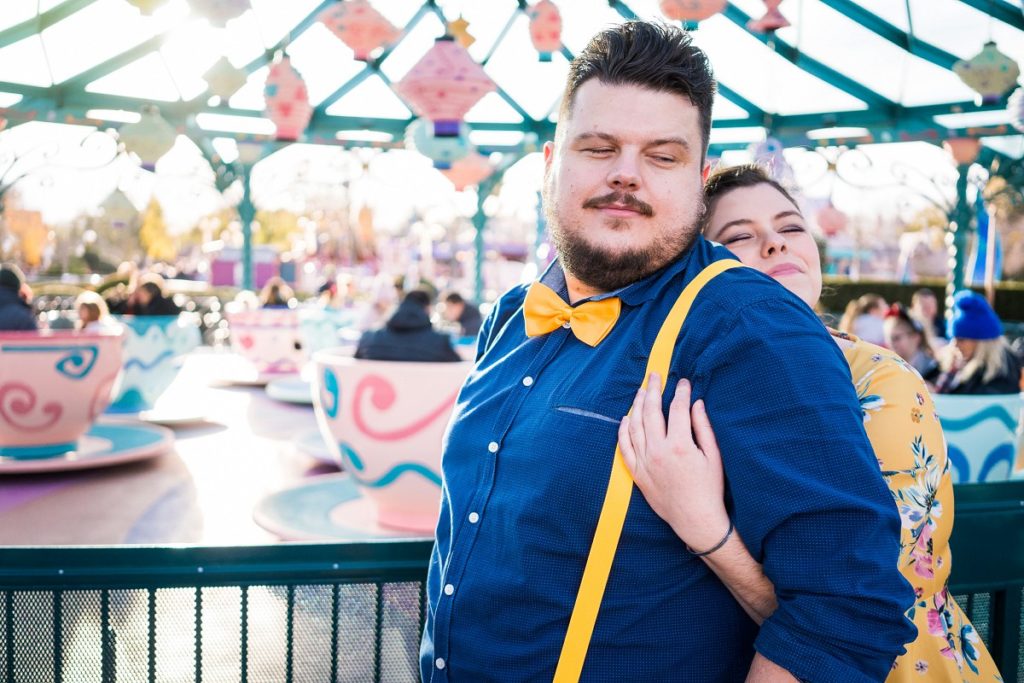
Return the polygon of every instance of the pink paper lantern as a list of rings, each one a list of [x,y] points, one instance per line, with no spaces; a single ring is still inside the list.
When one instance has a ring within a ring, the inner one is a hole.
[[[661,0],[659,4],[662,12],[666,17],[672,20],[688,22],[696,22],[704,20],[724,10],[727,0]]]
[[[211,93],[226,101],[240,89],[247,81],[247,76],[244,71],[235,68],[227,58],[221,57],[203,76],[209,87]]]
[[[312,109],[305,84],[301,76],[291,65],[289,57],[285,55],[271,66],[264,90],[267,116],[277,125],[277,139],[282,140],[296,140],[302,135],[312,116]]]
[[[396,41],[401,32],[382,15],[366,0],[349,0],[327,7],[317,19],[353,51],[356,60],[367,61],[373,51]]]
[[[155,164],[161,157],[172,149],[177,139],[177,130],[160,115],[158,108],[152,105],[145,105],[142,109],[139,121],[126,124],[120,128],[118,135],[126,150],[138,156],[144,168],[151,171],[155,169]]]
[[[530,21],[530,37],[535,48],[539,53],[539,61],[544,62],[551,62],[552,53],[560,51],[561,47],[562,19],[557,6],[550,0],[540,0],[529,7],[526,11]]]
[[[980,95],[983,104],[990,104],[998,101],[1001,96],[1015,85],[1020,73],[1019,67],[1015,61],[998,50],[995,42],[989,41],[980,52],[969,60],[960,60],[954,64],[953,70],[963,82]]]
[[[451,181],[457,191],[461,191],[470,186],[478,184],[492,175],[494,170],[489,162],[488,158],[474,151],[465,157],[452,163],[450,168],[441,170],[442,174]]]
[[[187,0],[194,12],[209,19],[213,26],[224,27],[227,22],[240,16],[251,8],[250,0]]]
[[[496,85],[479,64],[474,61],[466,50],[449,35],[436,40],[435,44],[417,63],[402,80],[395,84],[395,89],[411,106],[418,115],[433,121],[436,135],[444,137],[458,135],[459,124],[465,115],[482,97],[496,89]]]
[[[981,142],[979,138],[963,137],[950,138],[943,141],[943,147],[958,165],[967,165],[973,163],[977,158],[981,148]]]
[[[758,33],[770,33],[782,28],[790,26],[790,22],[783,16],[779,9],[782,0],[764,0],[766,7],[766,13],[759,19],[748,22],[747,27],[750,31]]]
[[[828,237],[834,237],[846,230],[848,223],[848,218],[846,214],[838,209],[830,201],[816,214],[816,221],[823,234]]]

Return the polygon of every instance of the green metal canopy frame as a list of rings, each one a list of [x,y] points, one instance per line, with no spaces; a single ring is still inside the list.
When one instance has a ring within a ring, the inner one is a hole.
[[[865,108],[804,114],[782,114],[765,110],[743,96],[732,84],[719,80],[719,95],[743,111],[746,116],[713,121],[714,129],[762,127],[786,146],[853,145],[876,142],[925,141],[935,143],[951,137],[993,137],[1017,134],[1008,124],[950,129],[937,123],[935,116],[1005,110],[1005,99],[989,104],[958,101],[908,107],[880,94],[858,80],[806,54],[777,35],[752,33],[766,48],[813,77],[864,104]],[[119,123],[91,118],[86,113],[95,110],[140,110],[149,100],[87,91],[87,85],[159,50],[169,40],[169,31],[152,37],[65,80],[47,87],[0,81],[0,91],[23,96],[20,101],[0,111],[12,126],[35,119],[115,128]],[[423,19],[433,15],[446,27],[452,18],[436,0],[425,0],[401,31],[399,39],[318,104],[301,142],[346,147],[373,147],[385,149],[401,147],[404,132],[413,119],[331,115],[328,109],[371,77],[392,85],[381,67]],[[244,187],[241,214],[245,239],[244,287],[252,287],[250,225],[253,210],[248,190],[250,165],[223,162],[213,148],[212,139],[225,136],[244,142],[264,144],[268,151],[286,144],[271,137],[198,127],[195,116],[202,113],[261,118],[263,112],[210,103],[209,89],[187,100],[159,103],[161,115],[196,143],[216,173],[218,190],[240,179]],[[915,36],[911,24],[908,32],[890,23],[853,0],[819,0],[823,4],[901,50],[945,70],[951,70],[958,57]],[[535,142],[553,137],[555,102],[543,118],[534,117],[498,83],[497,95],[523,120],[519,122],[470,122],[475,131],[513,131],[532,134],[516,145],[487,145],[482,152],[504,152],[504,161],[496,178],[481,189],[481,201],[506,167],[537,147]],[[0,50],[70,18],[99,0],[65,0],[53,8],[0,31]],[[322,0],[282,38],[240,69],[248,75],[267,65],[316,22],[319,14],[339,0]],[[1017,30],[1024,31],[1024,13],[1004,0],[958,0]],[[493,12],[507,12],[509,17],[482,60],[485,67],[528,6],[527,0],[493,1]],[[390,143],[337,139],[338,131],[367,130],[391,135]],[[867,130],[854,138],[808,139],[808,130],[858,128]],[[727,4],[722,16],[746,32],[750,18],[734,1]],[[605,4],[624,19],[637,18],[629,0],[593,0],[595,7]],[[986,146],[978,163],[1011,166],[1017,163]],[[746,147],[746,143],[712,143],[710,154]],[[955,214],[962,219],[967,215],[965,193]],[[570,61],[574,53],[563,44],[561,54]],[[482,286],[478,253],[477,294]],[[523,45],[524,53],[532,55],[532,46]],[[482,229],[482,219],[473,222]]]

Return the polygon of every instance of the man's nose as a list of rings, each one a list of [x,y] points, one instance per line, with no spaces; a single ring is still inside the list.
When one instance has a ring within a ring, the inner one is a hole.
[[[633,192],[639,189],[641,185],[641,181],[639,172],[637,162],[626,155],[620,155],[616,161],[608,176],[608,184],[615,189],[627,192]]]

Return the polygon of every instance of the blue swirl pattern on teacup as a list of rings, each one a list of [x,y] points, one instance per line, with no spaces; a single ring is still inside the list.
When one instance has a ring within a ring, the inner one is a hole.
[[[1020,394],[1000,395],[955,395],[942,394],[933,396],[947,443],[947,450],[954,483],[978,483],[1006,480],[1019,475],[1016,461],[1023,403]]]
[[[175,379],[183,363],[183,356],[198,346],[201,340],[198,322],[193,314],[184,313],[174,316],[117,316],[125,329],[123,368],[120,391],[108,412],[124,413],[151,409],[159,398]]]

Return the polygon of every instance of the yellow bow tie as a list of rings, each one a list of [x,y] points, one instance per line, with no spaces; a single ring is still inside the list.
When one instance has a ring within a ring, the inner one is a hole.
[[[533,283],[528,291],[524,304],[526,334],[531,337],[544,335],[568,323],[576,337],[581,341],[594,347],[609,333],[617,320],[621,309],[621,302],[616,296],[598,301],[589,301],[574,307],[567,304],[550,288],[538,281]]]

